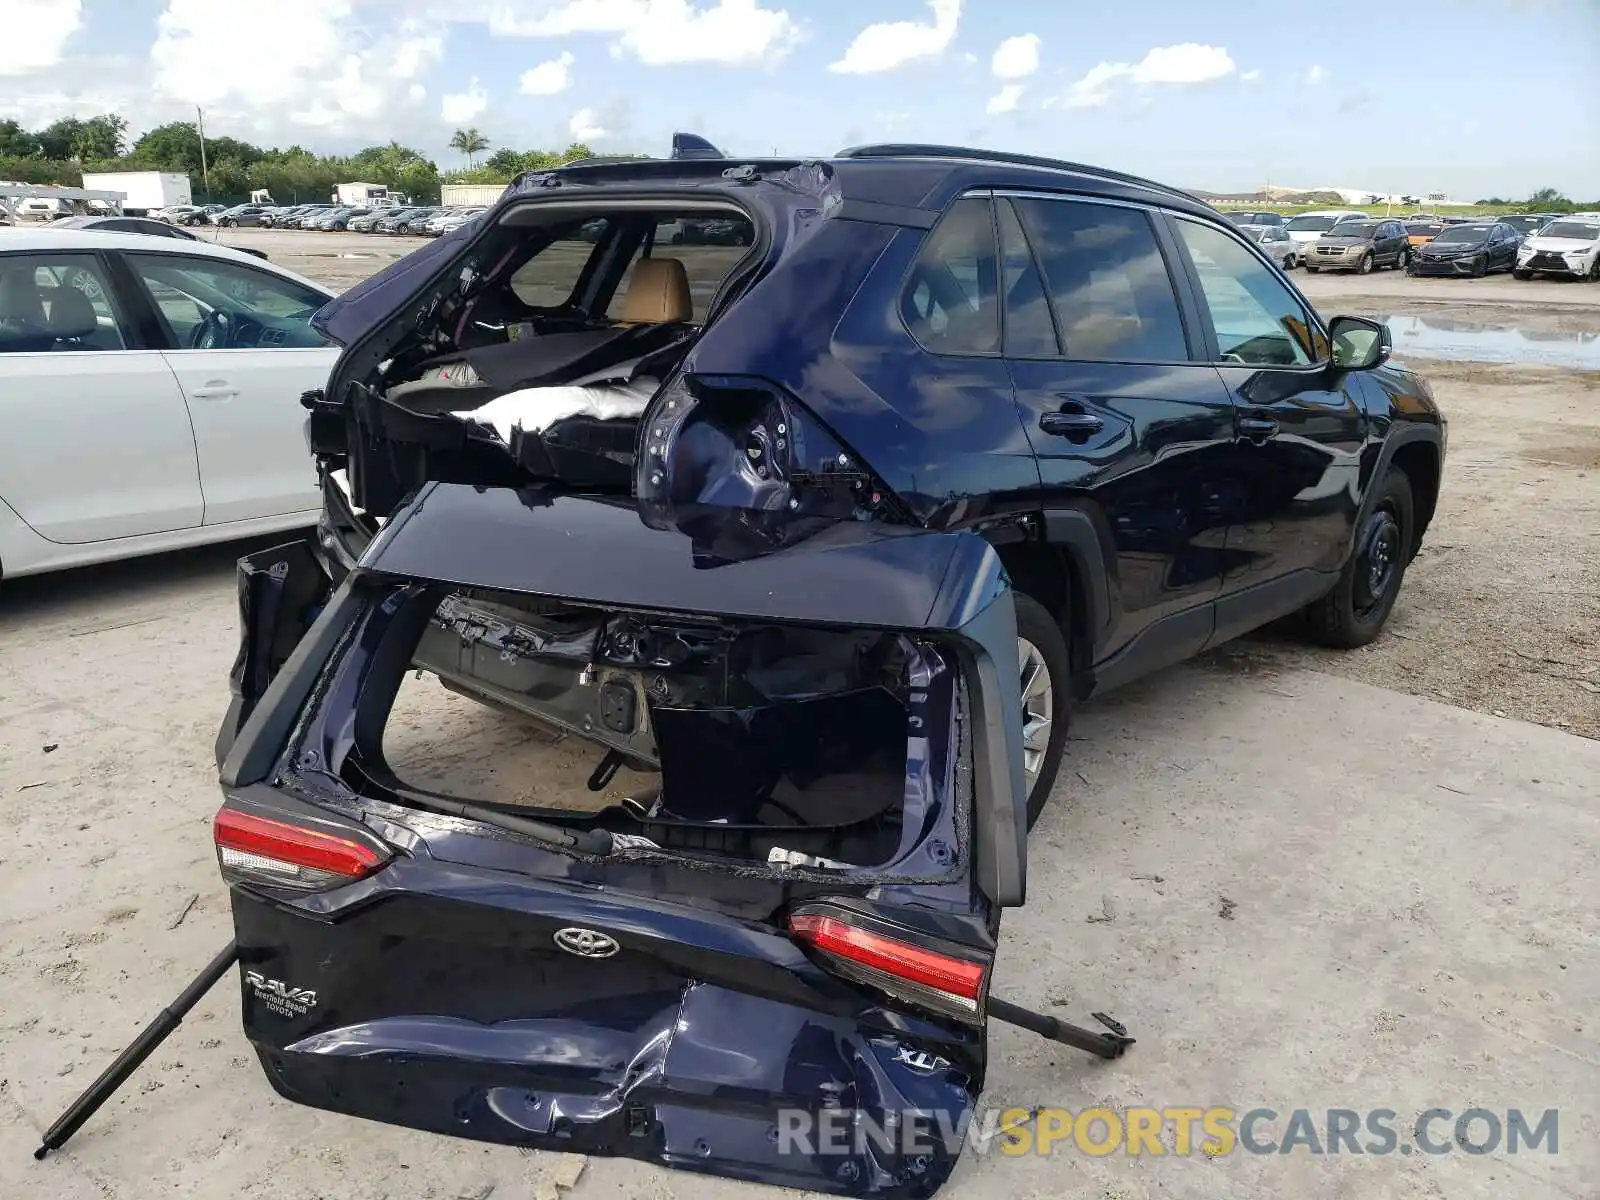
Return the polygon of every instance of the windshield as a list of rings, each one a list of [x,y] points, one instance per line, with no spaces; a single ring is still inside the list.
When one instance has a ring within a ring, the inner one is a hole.
[[[1562,238],[1589,241],[1600,240],[1600,224],[1566,221],[1556,221],[1540,230],[1539,236],[1547,238]]]
[[[1299,216],[1290,220],[1287,227],[1290,232],[1323,232],[1332,228],[1334,224],[1334,218],[1323,216]]]
[[[1374,222],[1358,222],[1352,221],[1338,224],[1331,231],[1329,236],[1343,238],[1370,239],[1375,235],[1378,225]]]
[[[1457,225],[1444,229],[1434,240],[1439,243],[1473,243],[1485,241],[1489,237],[1490,225]]]
[[[1437,236],[1444,228],[1442,224],[1432,223],[1411,223],[1405,227],[1408,235],[1417,236]]]

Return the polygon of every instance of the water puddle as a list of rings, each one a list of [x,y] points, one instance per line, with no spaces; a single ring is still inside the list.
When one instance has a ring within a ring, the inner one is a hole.
[[[1533,324],[1396,314],[1374,318],[1387,324],[1393,337],[1395,357],[1402,360],[1408,353],[1420,357],[1496,364],[1527,364],[1585,370],[1600,370],[1600,330],[1577,331],[1538,329]]]

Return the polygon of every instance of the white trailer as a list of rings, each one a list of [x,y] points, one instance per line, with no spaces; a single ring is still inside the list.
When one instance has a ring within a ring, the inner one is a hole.
[[[335,204],[353,207],[382,207],[390,204],[401,198],[391,196],[390,191],[386,185],[357,182],[337,184],[332,199]]]
[[[441,205],[448,207],[461,207],[490,206],[497,202],[506,189],[507,184],[444,184],[441,188]]]
[[[131,215],[143,215],[174,205],[188,205],[193,203],[191,185],[188,175],[183,173],[149,171],[84,173],[84,189],[123,193],[122,211]]]

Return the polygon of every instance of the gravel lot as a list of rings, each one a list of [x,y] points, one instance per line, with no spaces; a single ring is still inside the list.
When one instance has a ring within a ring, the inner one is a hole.
[[[1094,1008],[1118,1014],[1141,1040],[1124,1061],[1102,1064],[996,1024],[986,1105],[1198,1105],[1395,1108],[1404,1120],[1425,1107],[1561,1109],[1561,1154],[1426,1157],[1028,1158],[966,1156],[944,1195],[956,1200],[1062,1196],[1431,1200],[1588,1199],[1600,1174],[1600,920],[1593,896],[1600,863],[1600,375],[1538,365],[1427,363],[1452,424],[1445,492],[1424,554],[1413,564],[1389,634],[1358,654],[1317,653],[1276,628],[1102,699],[1079,714],[1060,786],[1032,840],[1029,907],[1006,917],[997,992],[1080,1020]],[[223,983],[60,1157],[37,1165],[28,1156],[43,1128],[230,935],[207,827],[217,801],[211,746],[235,643],[234,545],[10,582],[0,588],[0,874],[0,1197],[132,1200],[158,1195],[207,1200],[591,1200],[754,1200],[795,1195],[615,1162],[520,1152],[340,1118],[282,1102],[271,1092],[239,1030],[236,984]],[[1413,280],[1389,276],[1298,278],[1323,311],[1419,314],[1468,327],[1509,325],[1579,346],[1569,335],[1600,330],[1600,289],[1545,282]],[[346,287],[410,247],[395,239],[245,230],[227,235],[309,275]],[[460,737],[464,762],[489,777],[527,737],[526,725],[435,692],[408,711],[407,728]]]

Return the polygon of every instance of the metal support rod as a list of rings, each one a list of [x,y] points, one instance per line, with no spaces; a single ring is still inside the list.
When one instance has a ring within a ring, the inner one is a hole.
[[[139,1035],[73,1103],[49,1129],[34,1154],[35,1159],[43,1159],[50,1151],[60,1149],[77,1131],[180,1024],[188,1012],[237,961],[239,954],[237,942],[232,940],[169,1006],[163,1009]]]
[[[1021,1027],[1051,1040],[1109,1059],[1119,1058],[1135,1040],[1127,1035],[1126,1028],[1104,1013],[1091,1014],[1108,1028],[1106,1032],[1096,1032],[1009,1003],[990,995],[986,1011],[990,1017]]]

